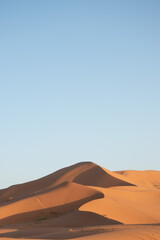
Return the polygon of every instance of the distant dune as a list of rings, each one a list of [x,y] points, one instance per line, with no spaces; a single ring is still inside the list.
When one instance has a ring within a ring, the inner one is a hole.
[[[6,189],[0,190],[0,238],[3,239],[72,239],[109,239],[113,240],[120,239],[127,239],[160,240],[160,171],[120,171],[112,172],[91,162],[83,162],[62,169],[40,179],[26,183],[12,186]]]

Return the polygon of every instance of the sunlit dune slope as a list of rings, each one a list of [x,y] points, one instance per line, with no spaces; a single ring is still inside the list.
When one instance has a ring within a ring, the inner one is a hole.
[[[126,171],[112,172],[91,162],[83,162],[62,169],[40,179],[26,183],[12,186],[6,189],[0,190],[0,224],[3,225],[19,223],[26,223],[38,221],[39,226],[46,227],[71,227],[116,224],[146,224],[160,223],[160,192],[159,188],[160,184],[160,173],[157,171]]]
[[[97,190],[75,183],[69,182],[65,182],[52,188],[45,190],[42,192],[33,196],[27,197],[20,200],[14,201],[11,203],[1,206],[0,211],[1,212],[0,217],[0,222],[14,222],[18,220],[18,222],[22,222],[28,219],[36,220],[36,218],[43,217],[53,216],[63,214],[67,212],[72,211],[87,202],[97,198],[101,198],[105,195]],[[8,217],[13,216],[12,219]],[[1,220],[5,219],[5,221]]]
[[[160,223],[160,191],[148,190],[143,189],[139,187],[126,187],[122,188],[120,187],[111,188],[106,189],[95,188],[103,192],[105,197],[102,199],[92,201],[87,203],[80,207],[80,211],[88,211],[93,212],[98,214],[115,220],[125,224],[141,224]]]
[[[124,171],[112,172],[112,176],[116,176],[118,179],[118,175],[127,181],[133,184],[133,186],[119,186],[107,188],[93,187],[96,189],[104,193],[104,198],[102,199],[92,201],[85,204],[81,206],[79,210],[84,211],[88,211],[93,212],[98,214],[115,220],[125,224],[147,224],[160,223],[160,172],[158,171],[137,171],[134,170],[130,171]],[[104,171],[108,171],[103,168]]]
[[[121,171],[113,172],[125,177],[130,181],[136,185],[141,186],[144,188],[155,188],[160,189],[160,172],[158,171],[149,170],[143,171],[127,170],[129,171]]]
[[[22,198],[28,197],[50,189],[57,185],[61,184],[67,181],[70,182],[74,182],[79,184],[92,186],[107,187],[129,185],[133,185],[129,182],[127,182],[123,180],[121,180],[121,177],[118,173],[115,178],[114,176],[115,174],[109,171],[105,171],[104,169],[97,165],[91,162],[82,162],[62,169],[54,173],[40,179],[26,183],[13,186],[3,190],[0,190],[0,203],[6,203],[7,200],[12,196],[14,200],[18,200]]]

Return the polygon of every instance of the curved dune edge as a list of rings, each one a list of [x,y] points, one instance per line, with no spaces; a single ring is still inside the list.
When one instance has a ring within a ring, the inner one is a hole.
[[[52,188],[65,182],[74,182],[83,185],[102,187],[125,186],[135,185],[130,182],[127,182],[127,179],[123,180],[123,177],[118,174],[117,175],[107,170],[106,171],[101,167],[91,162],[82,162],[59,170],[47,176],[34,181],[29,182],[12,186],[6,189],[0,190],[0,204],[6,204],[6,201],[12,196],[13,199],[17,201],[18,200],[25,198],[30,197],[34,195],[39,194],[43,191],[46,191]]]
[[[22,199],[6,205],[0,207],[0,224],[4,223],[23,222],[40,218],[52,217],[60,215],[78,208],[86,202],[91,201],[95,199],[104,197],[103,193],[95,189],[90,188],[82,185],[70,182],[65,182],[47,191],[44,191],[40,194],[27,198]]]
[[[26,183],[13,186],[6,189],[0,190],[0,238],[4,239],[15,238],[43,239],[91,239],[138,239],[137,236],[147,240],[151,239],[150,232],[153,234],[153,239],[160,239],[155,233],[159,233],[159,226],[153,226],[160,223],[160,205],[159,201],[160,197],[160,172],[156,171],[124,171],[112,172],[91,162],[83,162],[62,169],[40,179]],[[13,232],[11,229],[7,230],[8,226],[14,227]],[[138,224],[135,229],[131,224]],[[141,224],[151,224],[145,226],[146,228]],[[129,225],[132,229],[125,228]],[[146,236],[143,234],[146,230]]]
[[[83,170],[84,171],[80,173],[74,177],[72,181],[80,184],[90,186],[107,188],[111,187],[120,186],[131,186],[135,185],[131,183],[122,179],[119,175],[114,174],[107,170],[105,170],[101,167],[95,164],[90,164],[90,166]]]
[[[111,188],[106,189],[102,188],[95,188],[101,190],[104,194],[104,199],[94,200],[83,205],[78,209],[81,211],[88,211],[93,212],[98,214],[115,220],[123,223],[124,224],[149,224],[160,223],[160,205],[159,201],[160,197],[160,191],[148,190],[143,189],[139,187],[124,187],[123,189],[121,187],[117,187]]]
[[[69,167],[60,170],[54,173],[40,179],[31,182],[18,185],[12,186],[6,189],[0,191],[0,203],[1,201],[0,210],[1,211],[0,218],[0,223],[5,222],[9,223],[10,221],[13,222],[13,219],[22,219],[22,214],[26,215],[29,222],[30,216],[40,217],[40,211],[44,210],[43,211],[43,216],[48,218],[49,212],[54,212],[59,215],[59,212],[64,213],[71,211],[79,207],[89,201],[99,198],[103,198],[104,196],[103,192],[93,188],[94,186],[98,186],[106,188],[117,186],[131,186],[132,184],[116,177],[108,171],[104,171],[101,167],[93,163],[89,162],[79,163]],[[5,221],[1,220],[5,219]]]

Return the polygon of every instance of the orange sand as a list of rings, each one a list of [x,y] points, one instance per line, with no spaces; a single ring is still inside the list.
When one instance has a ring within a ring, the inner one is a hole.
[[[43,178],[27,183],[12,186],[6,189],[0,190],[0,238],[3,239],[72,239],[109,239],[113,240],[120,239],[127,239],[160,240],[160,171],[124,171],[112,172],[93,163],[89,162],[83,162],[60,170]]]

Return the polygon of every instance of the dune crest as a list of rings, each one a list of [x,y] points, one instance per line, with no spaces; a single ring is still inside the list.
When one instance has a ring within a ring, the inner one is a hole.
[[[26,183],[12,186],[6,189],[0,190],[0,238],[15,238],[56,239],[71,238],[78,237],[87,239],[105,239],[107,236],[115,240],[117,236],[119,229],[124,229],[126,225],[136,224],[139,226],[146,224],[160,224],[160,172],[156,171],[120,171],[112,172],[91,162],[82,162],[59,170],[45,177]],[[104,233],[100,233],[101,238],[89,236],[99,232],[100,226],[107,226],[103,228]],[[121,234],[124,240],[130,230],[126,228],[125,234]],[[141,235],[144,231],[142,227],[138,234]],[[90,227],[90,230],[84,231],[85,227]],[[107,233],[115,229],[116,233]],[[10,230],[16,225],[16,229]],[[20,231],[21,227],[26,230]],[[132,229],[131,234],[136,231]],[[155,228],[159,230],[159,225]]]

